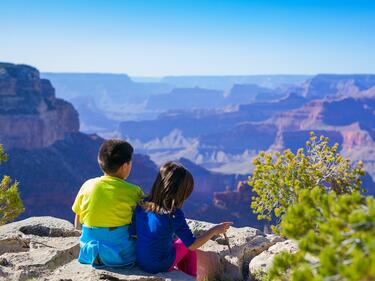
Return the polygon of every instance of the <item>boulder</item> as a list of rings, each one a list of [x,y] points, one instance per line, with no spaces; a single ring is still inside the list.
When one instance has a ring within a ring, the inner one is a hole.
[[[245,227],[239,228],[232,227],[227,231],[227,235],[231,249],[231,252],[223,236],[214,237],[200,248],[202,252],[201,251],[197,258],[205,259],[205,262],[201,262],[201,264],[205,264],[205,273],[209,280],[246,280],[249,275],[249,263],[253,258],[270,247],[279,240],[272,236],[266,236],[264,233],[257,229],[249,227]],[[214,224],[193,220],[189,220],[188,223],[194,234],[198,236],[203,232],[214,226]]]
[[[280,253],[283,252],[295,253],[298,249],[298,248],[297,244],[293,241],[291,240],[287,240],[282,242],[278,242],[261,253],[253,258],[250,262],[249,266],[249,270],[251,274],[251,275],[255,275],[262,274],[268,271],[272,263],[275,256]]]

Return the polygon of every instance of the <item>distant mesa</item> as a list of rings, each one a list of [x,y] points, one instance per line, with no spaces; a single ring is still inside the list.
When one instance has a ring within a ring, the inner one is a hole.
[[[227,98],[227,103],[234,104],[245,104],[250,103],[256,101],[262,101],[273,100],[281,98],[284,95],[280,91],[268,88],[262,87],[258,85],[254,84],[234,84],[228,93]]]
[[[234,84],[255,84],[259,85],[263,87],[272,88],[276,88],[282,85],[289,84],[300,84],[313,76],[301,75],[244,75],[236,76],[230,75],[228,76],[171,76],[163,77],[161,80],[162,83],[166,83],[174,86],[175,87],[185,88],[196,87],[211,89],[221,90],[226,91],[230,90]]]
[[[46,147],[63,138],[68,133],[78,132],[79,128],[79,122],[78,113],[70,103],[55,97],[55,90],[52,86],[49,80],[41,79],[38,69],[25,65],[19,65],[7,63],[0,63],[0,141],[7,149],[18,147],[28,149]]]
[[[188,110],[196,108],[213,108],[223,106],[224,94],[222,91],[216,90],[205,89],[197,87],[192,88],[176,88],[168,93],[160,95],[156,95],[150,96],[148,100],[147,107],[154,110],[160,110],[179,109]]]
[[[322,98],[332,96],[350,96],[357,95],[361,92],[368,90],[375,86],[375,75],[364,75],[360,74],[352,75],[321,74],[320,74],[315,76],[311,79],[306,82],[304,86],[304,95],[309,98]]]

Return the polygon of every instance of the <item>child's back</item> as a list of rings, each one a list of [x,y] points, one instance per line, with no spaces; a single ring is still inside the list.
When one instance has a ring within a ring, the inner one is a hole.
[[[131,223],[133,211],[137,203],[142,197],[143,194],[140,187],[129,183],[116,177],[106,175],[89,180],[84,183],[79,192],[72,208],[75,213],[80,215],[81,222],[86,226],[91,227],[114,227],[126,225]]]
[[[105,175],[100,177],[91,179],[85,182],[81,188],[72,207],[73,211],[76,213],[75,226],[82,224],[82,234],[80,240],[80,249],[79,261],[82,263],[96,265],[121,266],[130,265],[135,262],[135,242],[129,239],[129,226],[132,221],[133,212],[138,201],[143,198],[143,193],[139,187],[129,183],[124,180],[129,175],[131,168],[131,161],[133,149],[127,142],[116,140],[109,140],[104,143],[100,149],[98,158],[99,164]]]
[[[174,234],[176,234],[182,241],[187,248],[196,240],[187,224],[183,213],[180,209],[176,209],[172,214],[157,214],[153,212],[146,212],[141,206],[137,206],[135,213],[136,222],[137,238],[136,256],[138,262],[143,269],[151,273],[156,273],[166,271],[168,271],[176,258],[176,253],[173,246]]]
[[[144,202],[137,206],[135,213],[135,222],[138,239],[137,240],[136,249],[137,261],[142,269],[151,273],[170,271],[176,268],[192,276],[197,276],[197,256],[196,249],[200,247],[215,235],[225,232],[230,227],[230,222],[220,224],[212,228],[198,238],[194,237],[193,233],[188,226],[181,208],[184,202],[189,196],[193,190],[194,184],[193,178],[189,171],[179,164],[173,162],[169,162],[162,166],[154,183],[150,194]]]

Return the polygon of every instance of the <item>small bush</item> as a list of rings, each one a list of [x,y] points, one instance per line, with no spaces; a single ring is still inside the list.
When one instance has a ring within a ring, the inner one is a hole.
[[[278,224],[285,213],[287,208],[296,202],[299,191],[319,187],[322,192],[334,191],[338,194],[350,193],[361,188],[361,182],[360,177],[364,174],[363,165],[360,161],[355,167],[348,158],[347,160],[337,152],[338,148],[338,144],[331,146],[328,145],[328,138],[322,136],[318,139],[312,132],[310,139],[306,144],[306,151],[302,148],[295,154],[286,149],[283,153],[277,152],[273,155],[272,153],[261,152],[253,161],[255,168],[253,174],[249,179],[249,184],[257,195],[252,198],[251,206],[255,214],[258,214],[258,219],[265,219],[274,221]],[[273,231],[278,231],[274,226]]]
[[[9,176],[4,176],[0,183],[0,225],[2,225],[13,220],[19,216],[24,210],[23,204],[18,190],[18,182],[13,182]],[[0,164],[8,159],[7,155],[4,153],[2,145],[0,145]]]
[[[259,276],[259,280],[292,281],[365,281],[375,280],[375,201],[372,196],[363,196],[360,177],[364,174],[363,165],[360,161],[356,166],[348,159],[344,159],[337,151],[339,145],[329,146],[328,139],[321,135],[319,139],[312,133],[310,140],[306,143],[307,151],[300,149],[295,155],[289,150],[274,155],[263,152],[254,160],[255,170],[249,182],[256,194],[253,198],[252,206],[259,219],[276,219],[278,228],[272,228],[286,238],[296,240],[300,249],[294,254],[284,252],[275,257],[273,264],[270,269],[265,275]]]
[[[317,187],[311,190],[303,190],[298,196],[298,202],[288,208],[280,224],[280,231],[282,235],[298,241],[299,251],[295,254],[283,253],[276,257],[267,277],[268,280],[316,281],[321,280],[331,280],[366,281],[375,280],[375,199],[370,196],[364,196],[356,191],[351,194],[337,195],[335,191],[328,193],[323,192]]]

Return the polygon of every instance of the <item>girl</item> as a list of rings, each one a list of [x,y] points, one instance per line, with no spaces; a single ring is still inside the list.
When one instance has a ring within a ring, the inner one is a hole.
[[[140,204],[136,207],[135,214],[135,222],[137,235],[136,250],[137,262],[142,269],[150,273],[154,273],[170,271],[176,268],[192,276],[196,277],[197,273],[197,255],[196,250],[214,236],[226,232],[229,227],[232,223],[228,222],[222,223],[212,228],[198,238],[195,237],[188,226],[181,208],[184,202],[193,191],[194,182],[191,173],[181,165],[173,162],[169,162],[162,166],[154,183],[150,195]],[[180,239],[174,239],[175,235]]]

